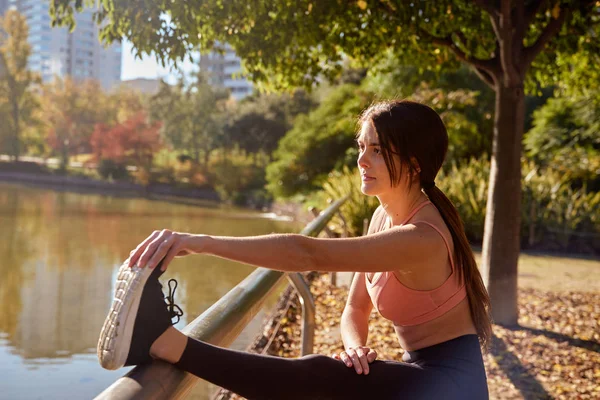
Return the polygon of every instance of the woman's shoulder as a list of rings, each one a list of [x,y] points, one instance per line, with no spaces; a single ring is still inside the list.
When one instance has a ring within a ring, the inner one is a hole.
[[[376,233],[381,228],[386,217],[386,214],[384,209],[383,206],[379,205],[374,212],[371,219],[368,231],[369,234],[374,233]]]
[[[372,219],[375,219],[376,217],[381,215],[385,213],[383,206],[380,204],[375,210],[373,214]]]

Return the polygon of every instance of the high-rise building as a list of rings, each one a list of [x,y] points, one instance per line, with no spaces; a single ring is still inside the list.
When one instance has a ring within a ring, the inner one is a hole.
[[[207,54],[200,55],[200,69],[208,74],[208,83],[215,86],[225,87],[229,89],[233,97],[239,100],[252,93],[252,83],[240,75],[241,71],[241,59],[236,55],[234,51],[229,45],[225,45],[225,53],[221,54],[214,52]]]
[[[121,72],[121,43],[115,43],[105,48],[98,38],[99,28],[93,20],[94,9],[86,9],[81,13],[75,15],[76,27],[73,33],[69,33],[66,27],[54,28],[50,27],[49,6],[49,0],[8,0],[9,7],[15,8],[27,18],[29,29],[29,41],[32,48],[32,53],[29,60],[29,67],[40,74],[44,82],[51,81],[55,75],[62,77],[69,76],[74,79],[79,80],[93,78],[98,80],[107,91],[120,82]]]
[[[161,79],[135,78],[136,79],[124,80],[121,82],[121,86],[127,87],[129,89],[135,90],[144,94],[151,95],[155,95],[160,89]]]
[[[0,16],[2,16],[7,9],[8,7],[8,0],[0,0]]]

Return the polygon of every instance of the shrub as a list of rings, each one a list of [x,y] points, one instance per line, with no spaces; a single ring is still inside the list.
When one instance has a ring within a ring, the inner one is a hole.
[[[600,236],[600,192],[588,192],[586,186],[579,188],[573,188],[572,181],[560,171],[553,170],[548,168],[541,170],[532,162],[526,162],[523,167],[525,177],[523,181],[522,234],[527,246],[533,246],[545,242],[546,247],[563,250],[569,248],[571,240],[583,237],[591,238],[591,247],[597,247]]]
[[[543,167],[549,167],[566,175],[580,187],[586,183],[591,190],[600,190],[600,136],[598,132],[600,128],[600,96],[594,96],[570,98],[552,98],[542,107],[534,112],[533,127],[524,137],[524,144],[528,157]]]
[[[345,165],[341,171],[334,171],[329,173],[327,181],[323,185],[322,190],[317,193],[313,202],[322,210],[326,209],[332,200],[336,200],[349,194],[349,197],[340,210],[342,217],[336,214],[329,224],[329,228],[341,234],[344,230],[345,225],[349,236],[362,236],[364,219],[370,220],[379,203],[376,197],[364,195],[360,190],[360,176],[356,168],[351,169]]]
[[[576,187],[563,172],[547,168],[541,169],[532,162],[523,162],[523,192],[521,228],[522,246],[547,250],[572,250],[588,252],[600,251],[600,193],[587,191],[587,187]],[[438,186],[454,204],[464,223],[467,236],[472,243],[481,244],[483,237],[490,166],[489,159],[485,157],[480,159],[472,159],[461,165],[454,162],[438,175],[436,182]],[[357,171],[346,167],[340,172],[331,172],[321,191],[317,193],[311,201],[321,209],[326,208],[329,202],[350,194],[350,198],[341,209],[342,214],[350,235],[355,236],[362,234],[364,218],[370,219],[374,210],[379,204],[376,198],[363,195],[359,188],[359,177]],[[343,232],[343,221],[337,215],[330,224],[330,228],[339,232]]]
[[[347,84],[332,89],[317,109],[306,115],[302,115],[295,119],[294,127],[279,141],[278,147],[274,154],[274,160],[267,169],[268,190],[278,197],[289,197],[298,193],[306,193],[319,188],[322,181],[327,180],[327,174],[338,165],[348,149],[353,146],[356,127],[356,119],[362,109],[366,107],[372,98],[372,94],[366,94],[355,85]]]
[[[101,159],[97,167],[98,172],[102,178],[106,179],[125,180],[129,178],[128,172],[124,163],[117,163],[116,161],[109,159]]]
[[[436,184],[452,202],[456,208],[463,221],[468,239],[473,242],[480,242],[483,238],[484,223],[485,219],[489,175],[490,171],[490,162],[486,157],[479,159],[472,159],[460,166],[456,162],[452,162],[449,167],[441,171],[436,180]]]
[[[264,202],[271,201],[264,188],[265,184],[265,172],[264,168],[253,164],[249,158],[238,157],[234,160],[228,159],[221,160],[211,165],[212,182],[215,189],[222,200],[240,205],[244,205],[251,203],[258,206],[262,206]]]

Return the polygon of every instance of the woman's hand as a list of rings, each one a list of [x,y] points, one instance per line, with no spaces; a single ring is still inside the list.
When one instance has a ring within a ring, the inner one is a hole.
[[[136,266],[154,268],[162,260],[161,270],[164,271],[175,256],[183,256],[199,252],[198,245],[199,236],[185,233],[174,232],[166,229],[161,231],[155,231],[132,251],[128,260],[128,267]]]
[[[339,355],[337,354],[333,355],[333,358],[344,362],[347,367],[354,367],[357,374],[364,373],[366,376],[369,372],[369,364],[376,360],[377,355],[376,351],[368,347],[364,346],[357,346],[359,347],[350,348],[345,351],[342,351]]]

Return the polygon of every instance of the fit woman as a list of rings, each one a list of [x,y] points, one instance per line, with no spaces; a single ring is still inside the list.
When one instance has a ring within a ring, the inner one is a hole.
[[[488,393],[481,349],[487,345],[491,334],[489,299],[465,235],[461,221],[453,205],[435,185],[434,180],[444,160],[448,144],[446,128],[437,113],[425,105],[407,101],[375,103],[360,118],[358,167],[361,173],[363,194],[379,197],[381,205],[374,213],[367,237],[341,239],[311,238],[293,234],[278,234],[253,237],[215,237],[157,230],[136,248],[120,271],[115,300],[102,330],[97,354],[102,365],[110,369],[149,362],[154,358],[161,359],[210,382],[252,399],[488,399]],[[171,326],[171,318],[176,312],[172,303],[167,307],[158,279],[174,257],[199,253],[209,254],[258,266],[286,271],[356,271],[341,324],[345,351],[334,357],[315,355],[292,359],[258,355],[221,348],[189,338]],[[385,317],[393,321],[401,346],[406,350],[401,361],[375,361],[376,352],[367,346],[368,318],[373,306]]]

